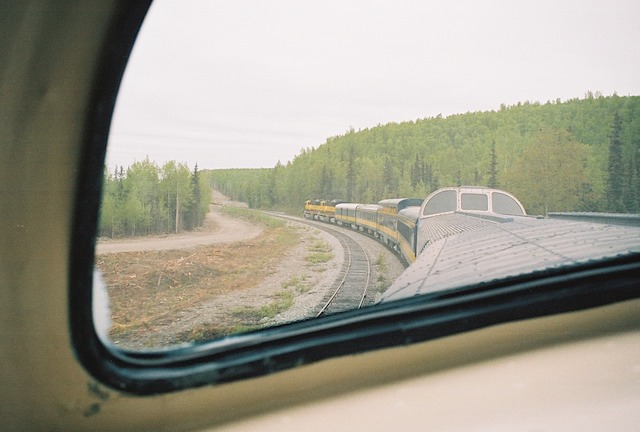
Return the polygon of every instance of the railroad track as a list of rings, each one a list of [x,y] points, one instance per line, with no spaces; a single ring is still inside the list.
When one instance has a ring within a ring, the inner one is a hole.
[[[343,246],[345,251],[345,259],[341,273],[342,277],[338,279],[332,288],[332,293],[318,312],[317,311],[316,317],[348,310],[358,309],[362,307],[365,301],[371,278],[371,264],[368,256],[366,252],[358,242],[346,234],[330,228],[326,228],[326,230],[333,230],[331,234],[335,236]]]
[[[318,317],[334,313],[361,308],[366,303],[368,290],[371,282],[372,268],[371,262],[367,253],[363,248],[351,235],[362,235],[354,233],[346,228],[335,227],[322,223],[275,213],[270,213],[271,215],[309,225],[329,233],[337,239],[343,247],[345,255],[345,259],[339,276],[332,287],[329,294],[320,305],[314,316]]]

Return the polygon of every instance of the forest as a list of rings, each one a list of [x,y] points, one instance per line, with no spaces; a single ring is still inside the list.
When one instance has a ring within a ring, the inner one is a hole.
[[[640,213],[640,96],[605,96],[588,92],[585,97],[565,101],[523,102],[508,106],[503,104],[497,110],[427,118],[383,125],[356,131],[352,129],[339,136],[331,137],[316,148],[305,148],[290,162],[263,169],[232,169],[208,171],[212,186],[235,199],[247,202],[252,208],[279,209],[301,209],[305,201],[311,199],[338,199],[352,202],[373,203],[385,198],[402,197],[424,198],[440,186],[475,185],[497,187],[513,193],[523,202],[528,213],[542,215],[556,211],[586,211]]]
[[[142,161],[133,163],[130,167],[117,166],[111,171],[105,167],[103,182],[103,193],[98,236],[113,237],[161,234],[195,229],[203,224],[211,201],[210,181],[206,172],[199,171],[196,163],[192,172],[186,164],[169,161],[160,166],[146,158]]]

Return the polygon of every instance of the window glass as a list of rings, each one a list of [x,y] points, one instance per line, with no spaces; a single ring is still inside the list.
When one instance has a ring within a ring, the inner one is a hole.
[[[435,243],[488,222],[457,213],[457,191],[444,189],[463,184],[485,186],[495,183],[524,202],[529,213],[600,211],[640,213],[638,158],[633,157],[640,133],[638,85],[635,46],[624,42],[638,38],[633,12],[616,17],[624,8],[589,8],[577,17],[572,6],[556,1],[537,2],[535,7],[505,7],[504,2],[351,1],[345,2],[154,0],[125,72],[114,115],[105,167],[96,266],[107,296],[97,307],[101,332],[116,346],[142,350],[198,342],[314,318],[351,254],[344,239],[313,223],[343,229],[376,244],[368,249],[372,285],[363,307],[375,307],[404,269],[398,237],[417,238],[417,256]],[[435,192],[422,211],[428,224],[417,221],[414,233],[390,212],[356,211],[356,206],[401,199],[416,205]],[[493,193],[494,211],[507,214],[522,214],[518,204],[504,193]],[[488,211],[487,194],[462,194],[462,210]],[[599,62],[614,52],[620,54],[609,66],[618,78],[601,81]],[[456,274],[447,283],[475,283]],[[589,92],[583,82],[594,83],[601,92]],[[379,226],[357,224],[359,215]],[[627,26],[611,25],[624,17]],[[333,203],[345,203],[336,213]],[[522,29],[535,29],[535,38]]]
[[[496,213],[508,215],[522,215],[523,213],[521,206],[512,198],[505,194],[497,192],[492,192],[492,199],[493,211]]]
[[[470,193],[461,193],[461,206],[462,210],[479,211],[488,211],[488,195],[484,194]]]
[[[431,197],[425,205],[423,212],[424,215],[429,215],[447,212],[451,212],[457,210],[457,192],[454,190],[445,190]]]

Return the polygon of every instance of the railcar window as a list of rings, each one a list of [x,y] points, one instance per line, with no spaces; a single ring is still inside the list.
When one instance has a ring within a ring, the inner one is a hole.
[[[414,241],[413,238],[413,232],[414,234],[412,227],[407,226],[406,224],[402,222],[398,222],[398,230],[401,236],[408,242],[413,246]]]
[[[423,213],[425,216],[435,214],[455,211],[457,208],[457,192],[454,190],[445,190],[431,197],[427,202],[424,208]]]
[[[621,28],[600,22],[600,13],[614,14],[615,8],[592,8],[577,17],[572,8],[550,0],[522,9],[507,2],[419,2],[400,0],[331,2],[261,1],[155,0],[144,23],[123,80],[114,115],[103,177],[103,193],[96,251],[96,299],[95,314],[102,335],[114,345],[135,351],[187,345],[315,319],[350,261],[370,267],[353,272],[371,276],[352,285],[368,288],[364,303],[333,309],[335,314],[362,307],[376,308],[405,267],[406,259],[427,259],[433,244],[494,221],[454,212],[461,210],[489,211],[489,195],[495,212],[516,215],[523,213],[518,203],[498,189],[512,194],[525,204],[528,213],[569,212],[640,212],[640,158],[635,157],[640,141],[640,101],[636,66],[614,83],[633,82],[618,89],[584,75],[603,70],[589,62],[619,54],[619,63],[606,64],[611,71],[637,55],[629,41],[637,39],[637,25],[627,17],[626,39],[604,42],[590,31],[597,24],[605,35],[615,38]],[[540,80],[541,71],[555,71],[565,57],[571,74]],[[486,188],[486,193],[462,193],[459,204],[457,186],[467,184]],[[576,87],[576,75],[596,84],[596,89]],[[535,38],[520,34],[522,26],[538,29]],[[592,46],[606,48],[602,55],[587,55]],[[407,206],[418,206],[411,215],[396,212]],[[385,200],[392,205],[383,212],[377,204]],[[448,288],[456,287],[457,275],[450,276]]]
[[[482,211],[488,211],[488,195],[484,194],[468,193],[461,193],[461,210]]]
[[[514,199],[507,195],[502,193],[496,192],[492,192],[492,199],[493,211],[496,213],[508,215],[522,215],[524,214],[521,207]]]

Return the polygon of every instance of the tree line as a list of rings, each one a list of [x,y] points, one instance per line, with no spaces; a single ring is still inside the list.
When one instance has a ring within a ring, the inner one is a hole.
[[[160,166],[146,158],[144,161],[134,163],[126,168],[117,166],[112,171],[105,168],[103,183],[103,194],[98,235],[109,237],[130,236],[158,234],[191,230],[203,225],[211,200],[211,190],[207,173],[198,170],[197,163],[192,172],[186,164],[169,161]]]
[[[384,125],[357,131],[351,129],[342,135],[328,138],[320,147],[303,149],[292,161],[268,169],[216,170],[211,172],[213,184],[223,192],[256,208],[300,208],[306,199],[340,199],[353,202],[372,203],[384,198],[399,197],[425,197],[439,187],[461,185],[480,185],[502,188],[517,195],[531,214],[545,214],[552,211],[583,211],[640,212],[640,97],[588,93],[584,98],[565,101],[525,102],[510,106],[502,105],[498,110],[428,118]]]

